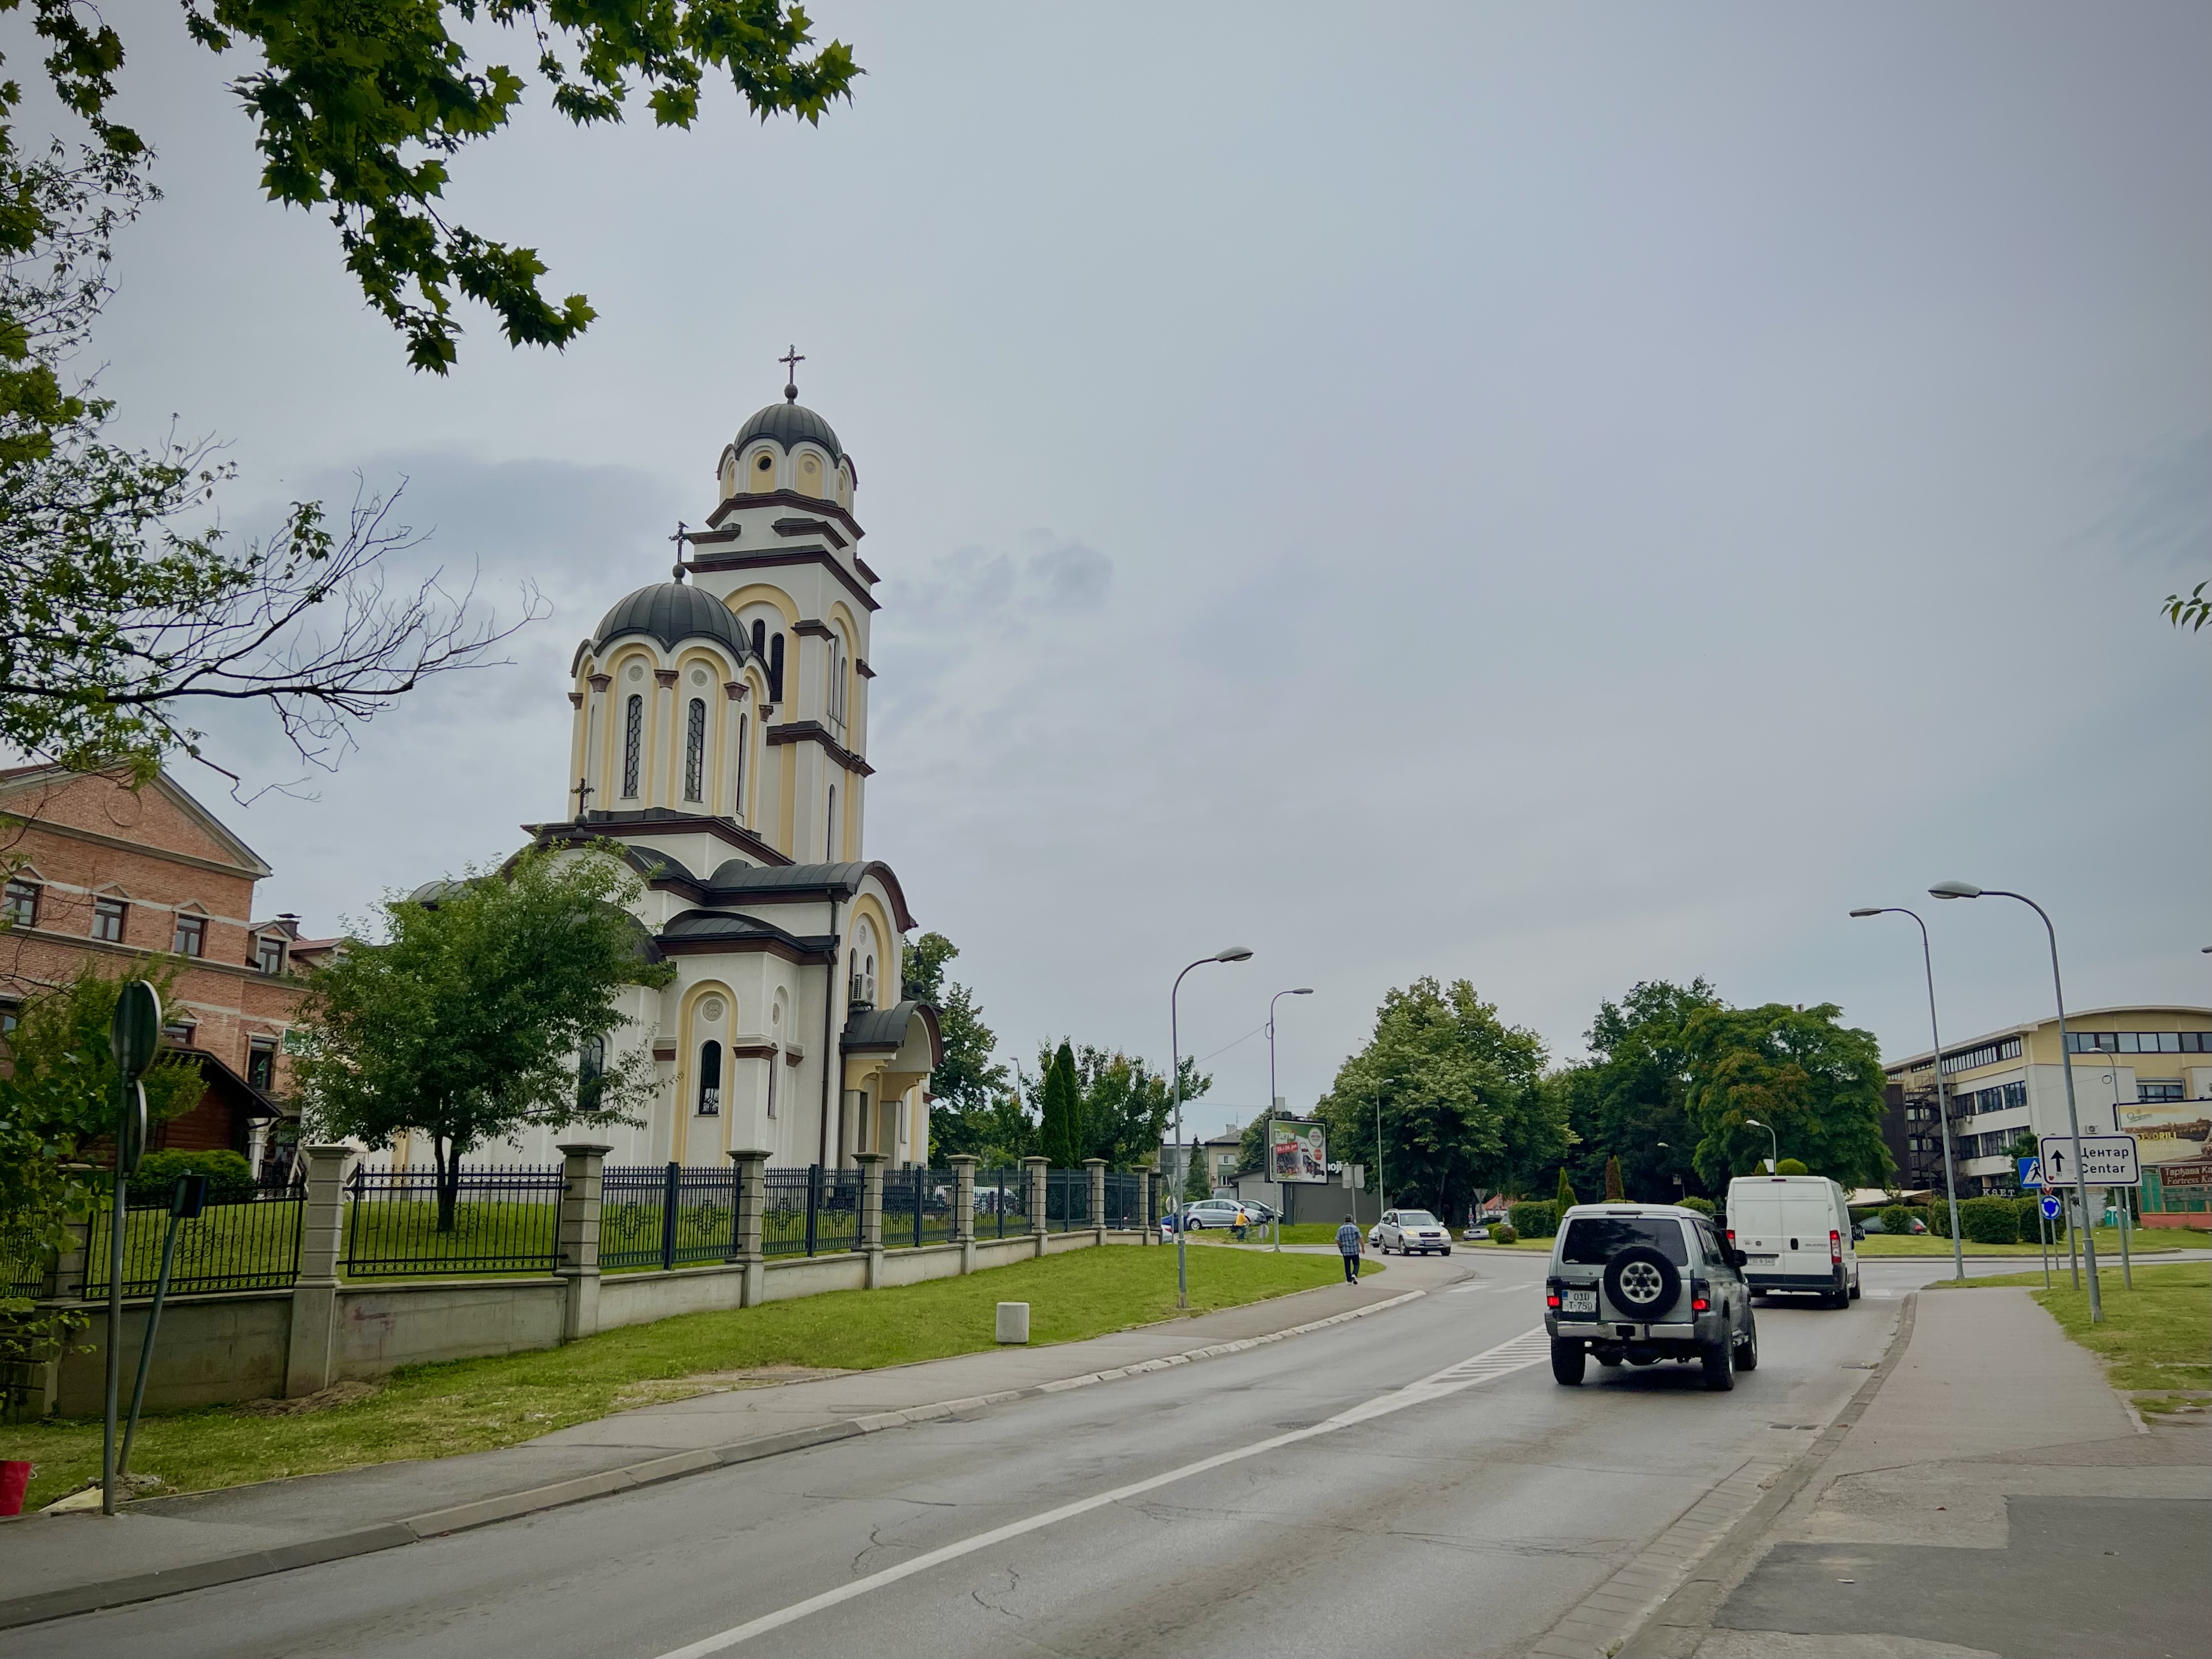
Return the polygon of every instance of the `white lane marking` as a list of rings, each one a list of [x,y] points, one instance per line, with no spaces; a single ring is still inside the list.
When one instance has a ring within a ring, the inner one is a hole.
[[[1023,1519],[939,1548],[659,1656],[661,1659],[702,1659],[944,1563],[1221,1467],[1443,1397],[1541,1362],[1549,1354],[1549,1338],[1539,1328],[1396,1390],[1366,1401],[1318,1424],[1275,1436]]]

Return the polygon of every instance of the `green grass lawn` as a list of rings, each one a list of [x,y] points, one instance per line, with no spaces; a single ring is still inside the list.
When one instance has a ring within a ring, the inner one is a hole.
[[[194,1491],[401,1459],[443,1456],[508,1445],[603,1415],[636,1398],[640,1384],[666,1383],[655,1397],[680,1397],[684,1377],[781,1365],[864,1370],[993,1348],[995,1303],[1030,1301],[1034,1344],[1066,1342],[1176,1318],[1175,1252],[1152,1248],[1087,1249],[898,1289],[836,1292],[738,1310],[685,1316],[602,1334],[556,1350],[408,1368],[394,1374],[373,1397],[309,1413],[266,1417],[241,1407],[210,1407],[144,1419],[132,1458],[136,1471],[160,1475],[173,1491]],[[1341,1280],[1340,1266],[1327,1257],[1209,1250],[1191,1259],[1192,1313],[1236,1306]],[[0,1457],[32,1460],[36,1468],[26,1507],[40,1507],[98,1474],[101,1435],[97,1419],[53,1419],[0,1427]]]
[[[1935,1234],[1904,1236],[1871,1234],[1856,1245],[1861,1256],[1949,1256],[1953,1251],[1950,1239]],[[2133,1229],[2130,1232],[2129,1246],[2131,1255],[2163,1254],[2183,1249],[2202,1248],[2212,1242],[2212,1237],[2163,1230]],[[1984,1244],[1966,1240],[1963,1247],[1967,1255],[2021,1255],[2039,1258],[2044,1247],[2032,1242],[2022,1244]],[[2116,1263],[2120,1258],[2120,1235],[2118,1229],[2098,1226],[2093,1232],[2100,1262],[2108,1257]],[[2063,1239],[2054,1246],[2055,1257],[2063,1260],[2067,1248]]]
[[[2212,1263],[2148,1265],[2134,1270],[2135,1290],[2124,1289],[2118,1266],[2100,1271],[2099,1279],[2105,1321],[2094,1326],[2089,1322],[2087,1289],[2075,1291],[2054,1270],[2054,1289],[2044,1291],[2042,1271],[1945,1282],[1943,1289],[2026,1285],[2072,1339],[2104,1358],[2112,1386],[2123,1390],[2159,1394],[2212,1388]]]

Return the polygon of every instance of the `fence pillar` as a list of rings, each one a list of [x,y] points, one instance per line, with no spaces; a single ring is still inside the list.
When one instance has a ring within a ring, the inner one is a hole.
[[[861,1172],[860,1209],[859,1219],[859,1243],[866,1259],[866,1286],[872,1289],[880,1286],[884,1258],[882,1231],[883,1206],[883,1166],[886,1155],[878,1151],[853,1153]]]
[[[976,1155],[955,1154],[947,1158],[955,1172],[954,1211],[954,1237],[962,1251],[961,1272],[964,1274],[975,1271],[976,1249],[975,1204],[976,1173],[980,1160]]]
[[[558,1220],[556,1275],[564,1282],[562,1340],[565,1343],[595,1334],[599,1328],[599,1251],[604,1160],[611,1147],[604,1144],[581,1143],[558,1146],[564,1157],[563,1187]]]
[[[1153,1199],[1153,1188],[1158,1172],[1147,1164],[1138,1169],[1138,1207],[1137,1222],[1142,1243],[1151,1245],[1158,1243],[1158,1231]]]
[[[765,1170],[770,1153],[765,1150],[732,1150],[727,1154],[735,1164],[736,1180],[733,1261],[741,1266],[740,1307],[757,1306],[765,1299],[763,1231],[765,1200]]]
[[[1042,1157],[1030,1157],[1022,1160],[1028,1191],[1028,1212],[1036,1257],[1042,1257],[1047,1252],[1047,1173],[1049,1160]]]
[[[1106,1243],[1105,1182],[1107,1160],[1093,1158],[1082,1160],[1088,1177],[1088,1205],[1095,1245],[1102,1247]]]
[[[299,1272],[293,1291],[284,1393],[287,1398],[306,1397],[328,1386],[332,1380],[337,1322],[337,1269],[344,1222],[343,1176],[352,1148],[343,1144],[311,1146],[303,1149],[307,1166],[307,1194],[302,1212]]]

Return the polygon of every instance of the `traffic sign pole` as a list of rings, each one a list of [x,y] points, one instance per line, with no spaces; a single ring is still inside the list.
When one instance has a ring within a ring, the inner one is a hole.
[[[118,1077],[110,1245],[102,1462],[102,1513],[114,1514],[118,1486],[118,1424],[120,1384],[123,1288],[126,1240],[128,1182],[144,1152],[147,1133],[144,1093],[140,1080],[154,1058],[161,1025],[160,999],[153,986],[141,980],[122,985],[111,1023],[110,1047]],[[143,1340],[150,1344],[150,1328]]]

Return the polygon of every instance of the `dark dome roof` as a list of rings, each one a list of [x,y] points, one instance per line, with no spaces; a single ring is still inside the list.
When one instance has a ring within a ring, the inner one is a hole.
[[[722,642],[741,663],[749,653],[749,641],[736,617],[724,605],[696,587],[672,581],[641,588],[621,600],[608,611],[595,631],[592,641],[595,650],[619,635],[643,634],[672,648],[685,640],[703,637]]]
[[[793,400],[769,404],[755,413],[739,429],[732,443],[738,449],[756,437],[767,436],[787,450],[800,441],[811,441],[825,448],[834,459],[841,459],[844,453],[834,429],[817,413]]]

